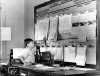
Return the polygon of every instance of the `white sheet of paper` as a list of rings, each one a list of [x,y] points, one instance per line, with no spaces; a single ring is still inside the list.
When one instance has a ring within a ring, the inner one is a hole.
[[[43,40],[44,35],[42,33],[39,28],[39,25],[37,23],[35,26],[35,40]]]
[[[57,32],[57,28],[58,20],[58,16],[54,16],[56,17],[50,17],[50,24],[49,35],[48,40],[50,40],[56,38],[55,35]]]
[[[83,16],[87,21],[91,21],[96,20],[96,11],[92,11],[94,12],[85,12]]]
[[[75,60],[77,65],[85,66],[86,60],[86,46],[82,46],[84,47],[77,47],[77,52],[76,59]]]
[[[85,26],[80,26],[79,29],[80,27],[79,31],[79,35],[78,33],[79,39],[79,41],[84,42],[86,41],[87,30],[86,32],[87,27]]]
[[[64,62],[75,62],[75,47],[69,46],[67,47],[65,47],[64,50]]]
[[[87,54],[86,59],[87,57],[86,62],[88,64],[96,65],[96,46],[92,47],[88,47],[87,50]]]
[[[71,33],[75,36],[79,38],[79,41],[83,42],[86,41],[87,31],[87,26],[78,26],[76,27],[72,27],[72,32]]]
[[[79,34],[79,32],[80,28],[78,27],[72,27],[72,32],[71,33],[76,36],[80,35]]]
[[[25,48],[14,48],[13,51],[13,58],[19,58],[19,57],[24,55],[29,51]]]
[[[68,14],[60,16],[59,17],[59,32],[62,33],[69,33],[67,32],[71,31],[72,25],[71,20],[71,16],[73,15],[66,15]]]
[[[54,60],[62,60],[63,58],[63,48],[61,47],[55,47],[55,52],[56,52],[54,56]]]
[[[56,53],[56,48],[51,46],[46,49],[54,56]]]
[[[47,18],[37,21],[37,25],[36,23],[35,28],[36,26],[35,31],[35,40],[43,40],[44,37],[47,37],[48,28],[49,24],[49,18]]]
[[[90,12],[87,11],[82,14],[79,14],[79,13],[75,15],[72,15],[72,23],[79,22],[84,22],[96,20],[96,11]]]
[[[80,13],[79,13],[75,15],[72,15],[72,23],[80,22]]]
[[[96,39],[96,22],[92,23],[94,24],[88,25],[87,26],[87,38],[88,40],[95,39]]]

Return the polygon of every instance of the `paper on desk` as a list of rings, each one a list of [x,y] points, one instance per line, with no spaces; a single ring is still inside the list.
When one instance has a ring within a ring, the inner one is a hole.
[[[68,14],[60,16],[59,17],[59,32],[62,33],[69,33],[67,32],[71,31],[72,25],[71,20],[71,16],[73,15],[66,15]]]
[[[97,69],[87,68],[83,68],[75,67],[74,70],[78,70],[89,71],[95,70]]]
[[[56,17],[50,17],[50,26],[48,39],[49,40],[55,39],[57,35],[56,36],[57,32],[58,22],[58,16],[54,16]]]
[[[49,18],[47,18],[37,21],[37,25],[36,23],[35,28],[36,26],[35,31],[35,40],[43,40],[44,37],[47,37],[47,35],[49,24]]]
[[[8,65],[8,62],[2,63],[1,61],[0,65]]]
[[[77,66],[78,65],[85,66],[86,58],[86,46],[80,47],[81,46],[77,47],[77,51],[76,60],[75,58],[76,61]]]
[[[55,68],[53,67],[40,64],[35,65],[36,68],[34,69],[43,70],[53,70]]]
[[[41,64],[37,64],[33,66],[37,67],[43,67],[45,65]]]
[[[42,66],[38,68],[45,69],[50,69],[55,67],[46,66]]]
[[[63,70],[68,70],[73,69],[73,67],[67,66],[63,67],[59,67],[58,69]]]
[[[64,61],[67,62],[75,62],[75,47],[69,46],[67,47],[65,47],[64,50]]]

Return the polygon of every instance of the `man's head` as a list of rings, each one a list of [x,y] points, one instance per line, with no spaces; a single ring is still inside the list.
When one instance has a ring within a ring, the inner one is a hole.
[[[26,38],[24,41],[25,47],[29,47],[30,48],[34,47],[35,42],[30,38]]]

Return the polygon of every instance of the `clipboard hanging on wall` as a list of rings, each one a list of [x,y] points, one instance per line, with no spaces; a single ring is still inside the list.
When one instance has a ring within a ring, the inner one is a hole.
[[[35,26],[35,40],[44,40],[42,39],[47,38],[48,29],[49,25],[49,18],[44,18],[44,19],[37,21],[37,22]]]
[[[55,40],[53,41],[57,40],[57,36],[58,24],[58,16],[57,15],[53,17],[49,17],[50,19],[50,23],[49,27],[50,25],[48,36],[48,40]]]

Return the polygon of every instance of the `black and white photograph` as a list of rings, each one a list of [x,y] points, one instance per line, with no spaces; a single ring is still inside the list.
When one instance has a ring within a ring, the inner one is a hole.
[[[100,76],[100,24],[100,0],[0,0],[0,76]]]

